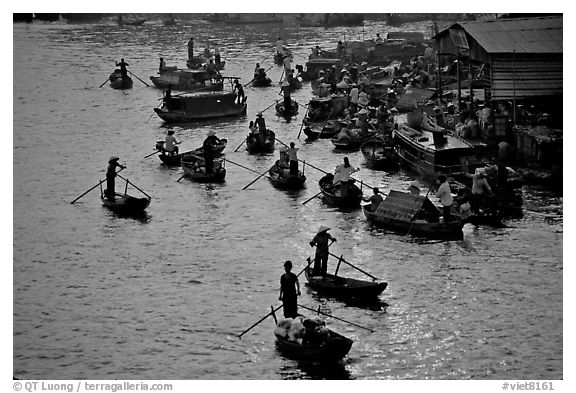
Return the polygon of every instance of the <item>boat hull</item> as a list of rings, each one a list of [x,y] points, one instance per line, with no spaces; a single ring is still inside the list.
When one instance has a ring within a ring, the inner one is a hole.
[[[334,297],[348,299],[372,299],[376,297],[385,290],[387,286],[387,282],[373,282],[354,279],[341,277],[330,274],[323,276],[312,276],[312,267],[305,268],[305,275],[308,282],[308,286],[313,289],[322,294]]]
[[[171,109],[167,108],[165,102],[161,108],[154,108],[155,113],[164,121],[174,123],[223,117],[237,116],[246,112],[247,103],[235,103],[236,94],[230,93],[202,93],[204,94],[186,95],[172,98],[171,103]]]
[[[363,211],[368,221],[373,224],[384,229],[391,230],[400,234],[407,235],[409,234],[418,237],[425,237],[430,239],[453,240],[458,240],[463,238],[462,228],[465,223],[461,220],[457,219],[447,223],[435,222],[425,222],[402,220],[387,217],[368,210],[366,206],[363,206]]]
[[[272,130],[267,130],[267,136],[263,142],[256,138],[251,134],[247,137],[246,142],[247,150],[249,154],[254,154],[263,153],[261,154],[271,153],[274,151],[275,141],[275,134]]]
[[[149,205],[151,200],[147,198],[138,198],[128,195],[116,194],[116,198],[112,201],[104,196],[101,197],[102,202],[105,207],[116,213],[124,215],[133,215],[142,214]]]
[[[352,340],[337,333],[329,329],[329,338],[320,345],[305,345],[290,341],[275,333],[277,349],[285,356],[292,359],[299,359],[313,361],[337,361],[346,356],[349,352],[353,343]]]
[[[277,188],[282,189],[286,189],[295,190],[304,188],[306,177],[301,171],[298,172],[298,176],[292,176],[285,173],[279,173],[284,170],[275,166],[274,166],[268,172],[269,176],[269,180],[272,185]],[[288,169],[285,170],[288,171]]]
[[[362,200],[362,191],[352,183],[349,187],[349,194],[345,196],[339,195],[339,189],[334,190],[332,187],[332,180],[325,176],[319,180],[319,186],[326,203],[332,206],[346,208],[359,208]]]
[[[391,144],[387,144],[380,141],[375,140],[373,141],[367,141],[361,145],[361,150],[367,165],[369,167],[373,169],[381,169],[393,167],[398,164],[398,158],[395,147]]]
[[[186,177],[196,182],[203,183],[220,183],[225,181],[226,171],[223,164],[223,160],[214,159],[214,168],[213,173],[210,174],[206,173],[203,160],[196,157],[188,156],[184,156],[181,162],[181,166]]]

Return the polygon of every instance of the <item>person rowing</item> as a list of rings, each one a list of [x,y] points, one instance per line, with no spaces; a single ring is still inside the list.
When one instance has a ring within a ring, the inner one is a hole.
[[[329,253],[329,241],[336,242],[336,239],[329,234],[328,232],[331,228],[321,225],[318,230],[317,233],[311,241],[309,246],[313,247],[316,246],[316,250],[313,270],[311,275],[326,275],[327,271],[327,264]]]

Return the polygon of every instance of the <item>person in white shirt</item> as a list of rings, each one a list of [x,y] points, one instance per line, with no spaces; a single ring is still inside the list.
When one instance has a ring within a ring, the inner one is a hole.
[[[169,130],[165,140],[164,150],[172,155],[178,154],[178,146],[175,145],[179,144],[179,143],[174,136],[174,132],[173,130]]]
[[[335,169],[334,177],[333,181],[333,185],[341,184],[340,189],[341,196],[346,196],[348,193],[350,181],[350,176],[354,173],[360,170],[360,168],[355,168],[350,165],[348,157],[344,157],[343,164],[338,165]]]
[[[491,188],[488,183],[483,172],[479,169],[477,169],[475,174],[473,175],[472,180],[473,181],[472,190],[471,207],[473,212],[477,213],[481,207],[486,205],[488,201],[488,197],[493,195]]]
[[[294,141],[290,143],[290,148],[287,149],[287,153],[289,158],[290,176],[298,176],[298,163],[297,152],[299,149],[295,147]]]
[[[283,43],[283,41],[279,36],[276,43],[276,50],[277,54],[282,55],[284,54]]]
[[[438,179],[440,184],[436,194],[437,197],[440,198],[440,202],[443,208],[443,215],[445,224],[451,220],[451,215],[450,211],[453,203],[453,199],[450,188],[449,184],[445,175],[440,175]]]

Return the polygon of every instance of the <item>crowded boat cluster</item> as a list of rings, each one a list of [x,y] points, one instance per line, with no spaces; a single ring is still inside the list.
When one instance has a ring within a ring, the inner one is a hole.
[[[247,135],[234,152],[244,145],[249,154],[273,154],[279,145],[279,157],[266,172],[260,173],[223,155],[229,141],[210,131],[201,147],[191,151],[179,152],[177,137],[171,129],[164,140],[157,141],[153,155],[157,154],[163,165],[182,167],[183,176],[198,182],[225,182],[227,163],[258,174],[257,180],[266,176],[274,187],[290,190],[305,188],[307,167],[324,173],[318,184],[318,193],[302,204],[321,196],[328,205],[347,210],[362,209],[367,221],[373,225],[402,235],[447,240],[461,239],[464,224],[499,226],[508,218],[522,216],[522,184],[535,177],[553,184],[562,168],[556,153],[561,150],[561,118],[544,104],[541,94],[526,95],[515,80],[512,100],[490,85],[496,72],[480,59],[457,52],[451,59],[441,52],[444,36],[465,37],[468,49],[474,46],[470,23],[451,26],[455,32],[467,31],[469,36],[445,33],[433,25],[434,39],[425,39],[423,34],[396,32],[361,42],[339,41],[334,48],[313,47],[305,65],[295,64],[294,54],[285,38],[279,37],[255,67],[252,80],[242,85],[240,76],[227,76],[218,44],[206,45],[202,53],[196,54],[193,37],[188,41],[188,60],[184,69],[168,65],[161,57],[157,75],[149,77],[154,86],[164,91],[162,102],[152,113],[169,123],[183,123],[246,114],[248,102],[244,89],[251,85],[252,94],[258,94],[258,89],[276,88],[267,73],[275,65],[283,68],[279,90],[284,98],[259,109],[256,118],[246,124]],[[334,360],[346,356],[353,341],[329,329],[321,319],[304,317],[298,312],[299,276],[304,273],[310,287],[322,294],[346,298],[375,299],[388,285],[329,250],[335,240],[329,233],[330,228],[320,225],[310,244],[317,252],[299,274],[293,274],[291,261],[286,261],[281,281],[280,299],[283,303],[242,334],[283,308],[285,319],[277,321],[275,334],[279,347],[286,356]],[[304,111],[303,120],[293,126],[297,141],[303,133],[309,143],[322,143],[321,139],[330,139],[332,147],[339,151],[361,151],[367,167],[374,171],[395,171],[402,165],[414,179],[406,190],[380,190],[353,176],[360,169],[346,158],[335,160],[336,171],[326,171],[313,164],[313,157],[300,157],[296,142],[283,143],[266,124],[266,112],[273,107],[276,114],[288,121]],[[113,155],[109,161],[106,179],[99,183],[103,205],[122,214],[142,214],[149,204],[152,197],[138,198],[115,191],[115,179],[124,168]],[[548,129],[546,142],[539,145],[534,158],[541,166],[523,167],[532,153],[518,142],[533,130]],[[128,64],[123,58],[109,78],[110,86],[117,89],[133,88],[131,75],[148,85],[128,70]],[[342,262],[371,277],[372,281],[342,277],[337,273]],[[309,84],[312,94],[308,102],[297,102],[291,94]],[[330,256],[337,262],[334,274],[327,273],[327,263]],[[265,61],[275,63],[266,68]]]

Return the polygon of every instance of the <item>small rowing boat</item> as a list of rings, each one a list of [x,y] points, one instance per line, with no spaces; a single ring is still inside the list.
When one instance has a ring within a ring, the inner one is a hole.
[[[330,139],[332,143],[336,149],[345,150],[355,150],[359,149],[361,145],[365,142],[370,140],[377,136],[377,132],[373,131],[369,131],[364,134],[360,134],[360,132],[354,132],[360,129],[348,129],[348,134],[342,134],[342,130],[335,138]]]
[[[270,181],[273,186],[280,189],[290,189],[292,190],[304,188],[306,177],[303,172],[299,171],[297,176],[289,174],[289,168],[281,166],[277,163],[277,164],[271,167],[268,172]]]
[[[213,169],[212,173],[207,173],[206,171],[204,159],[194,154],[183,154],[181,161],[181,166],[186,176],[191,180],[202,183],[217,183],[225,181],[226,172],[223,159],[214,159],[213,164]]]
[[[112,211],[118,214],[127,215],[133,215],[142,214],[147,207],[149,206],[150,202],[150,198],[139,198],[131,196],[127,194],[123,194],[115,193],[115,198],[109,198],[102,194],[101,198],[103,205]]]
[[[122,79],[122,75],[120,69],[116,69],[110,74],[109,78],[110,82],[110,86],[115,89],[127,89],[132,88],[133,84],[133,80],[128,76]]]
[[[163,164],[167,166],[179,166],[181,163],[181,159],[183,156],[193,154],[197,156],[203,156],[203,147],[200,147],[194,150],[177,154],[171,154],[167,152],[163,149],[164,141],[157,141],[156,145],[156,149],[161,153],[159,157]],[[213,146],[213,155],[216,157],[221,155],[223,151],[227,144],[227,139],[221,139],[219,144]]]
[[[287,111],[285,107],[284,101],[281,101],[276,104],[275,109],[278,116],[289,117],[296,116],[298,112],[298,104],[295,100],[291,100],[290,103],[290,107]]]
[[[318,275],[312,275],[312,267],[308,266],[304,271],[309,287],[325,295],[341,298],[370,299],[376,297],[387,288],[387,282],[379,282],[367,281],[350,278],[341,277],[334,274]]]
[[[363,143],[360,148],[368,166],[374,169],[380,169],[395,166],[398,164],[398,159],[394,145],[391,140],[385,142],[385,141],[378,139],[373,139]]]
[[[362,200],[363,193],[354,183],[353,179],[350,180],[348,187],[348,192],[344,195],[341,194],[342,190],[340,184],[334,185],[332,183],[334,176],[331,174],[327,174],[319,180],[319,186],[323,197],[326,202],[327,203],[332,206],[348,208],[358,208]]]
[[[247,149],[248,153],[252,154],[263,153],[271,153],[274,151],[275,139],[275,134],[272,130],[268,129],[265,132],[265,136],[262,140],[259,135],[257,136],[249,134],[246,140]]]
[[[285,356],[294,359],[300,359],[310,361],[338,361],[347,355],[351,348],[353,341],[346,337],[327,328],[323,320],[307,318],[301,316],[293,319],[280,320],[274,331],[278,350]],[[291,333],[290,328],[293,323],[299,324],[301,328],[297,338]]]

